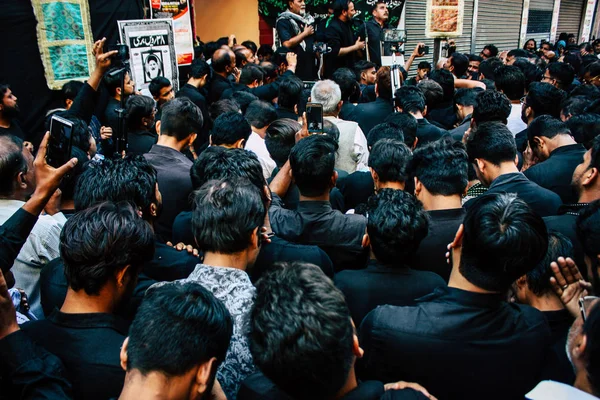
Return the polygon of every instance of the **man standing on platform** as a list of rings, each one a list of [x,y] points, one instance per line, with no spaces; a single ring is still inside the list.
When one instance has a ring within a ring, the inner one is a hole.
[[[368,60],[374,63],[379,67],[382,65],[382,52],[381,43],[384,29],[388,29],[389,12],[385,1],[379,0],[372,5],[372,14],[373,18],[366,23],[366,28],[368,40],[368,51],[367,56]]]
[[[356,13],[353,2],[348,0],[335,0],[333,5],[334,17],[327,27],[325,34],[328,46],[333,50],[325,56],[325,77],[330,78],[335,70],[345,67],[352,68],[355,62],[361,58],[360,54],[365,48],[365,41],[361,38],[355,39],[351,24],[352,19]]]

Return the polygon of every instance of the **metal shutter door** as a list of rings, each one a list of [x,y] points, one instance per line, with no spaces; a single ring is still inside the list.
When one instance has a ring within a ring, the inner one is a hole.
[[[582,15],[584,11],[585,1],[583,0],[561,0],[559,11],[559,15],[557,33],[557,39],[561,32],[573,33],[578,39]]]
[[[525,40],[531,39],[535,39],[539,46],[541,39],[549,40],[550,36],[551,28],[552,13],[554,5],[554,0],[531,0],[529,8],[528,25],[528,30]]]
[[[500,51],[513,49],[518,46],[519,40],[523,1],[521,0],[504,0],[500,2],[493,0],[479,0],[479,9],[477,21],[476,38],[476,53],[479,53],[485,45],[492,44],[496,45]]]
[[[465,0],[464,3],[463,33],[460,37],[454,39],[456,43],[457,47],[457,51],[463,53],[470,53],[473,16],[474,0]]]

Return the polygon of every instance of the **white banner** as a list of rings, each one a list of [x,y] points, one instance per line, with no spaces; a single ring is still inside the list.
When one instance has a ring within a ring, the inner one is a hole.
[[[178,78],[177,57],[175,48],[172,21],[168,19],[156,20],[136,20],[118,21],[121,43],[127,44],[130,49],[130,67],[132,78],[136,84],[136,88],[140,89],[143,94],[151,97],[148,87],[152,79],[158,76],[163,76],[170,80],[176,92],[178,88]]]
[[[193,33],[191,21],[191,16],[189,0],[166,1],[164,0],[149,0],[150,6],[150,17],[153,19],[162,19],[171,18],[173,21],[173,25],[175,41],[175,47],[177,51],[177,61],[178,65],[187,65],[191,64],[194,55],[193,38]]]

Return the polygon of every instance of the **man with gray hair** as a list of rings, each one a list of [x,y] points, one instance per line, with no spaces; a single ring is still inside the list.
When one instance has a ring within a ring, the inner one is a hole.
[[[341,99],[341,91],[339,85],[331,80],[324,80],[316,83],[311,90],[311,102],[321,104],[323,108],[324,121],[329,121],[336,125],[340,133],[338,141],[339,148],[336,159],[335,168],[351,173],[357,170],[367,170],[369,154],[365,135],[359,126],[357,122],[343,120],[338,118],[343,102]]]

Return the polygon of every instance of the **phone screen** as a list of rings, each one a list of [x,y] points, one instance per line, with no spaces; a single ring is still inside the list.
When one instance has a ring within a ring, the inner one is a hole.
[[[321,104],[312,103],[308,103],[306,109],[306,115],[308,127],[308,131],[311,133],[323,133],[323,110]]]
[[[60,167],[67,162],[71,158],[72,136],[72,122],[63,118],[54,115],[51,120],[50,129],[50,135],[46,157],[48,164],[56,168]]]

